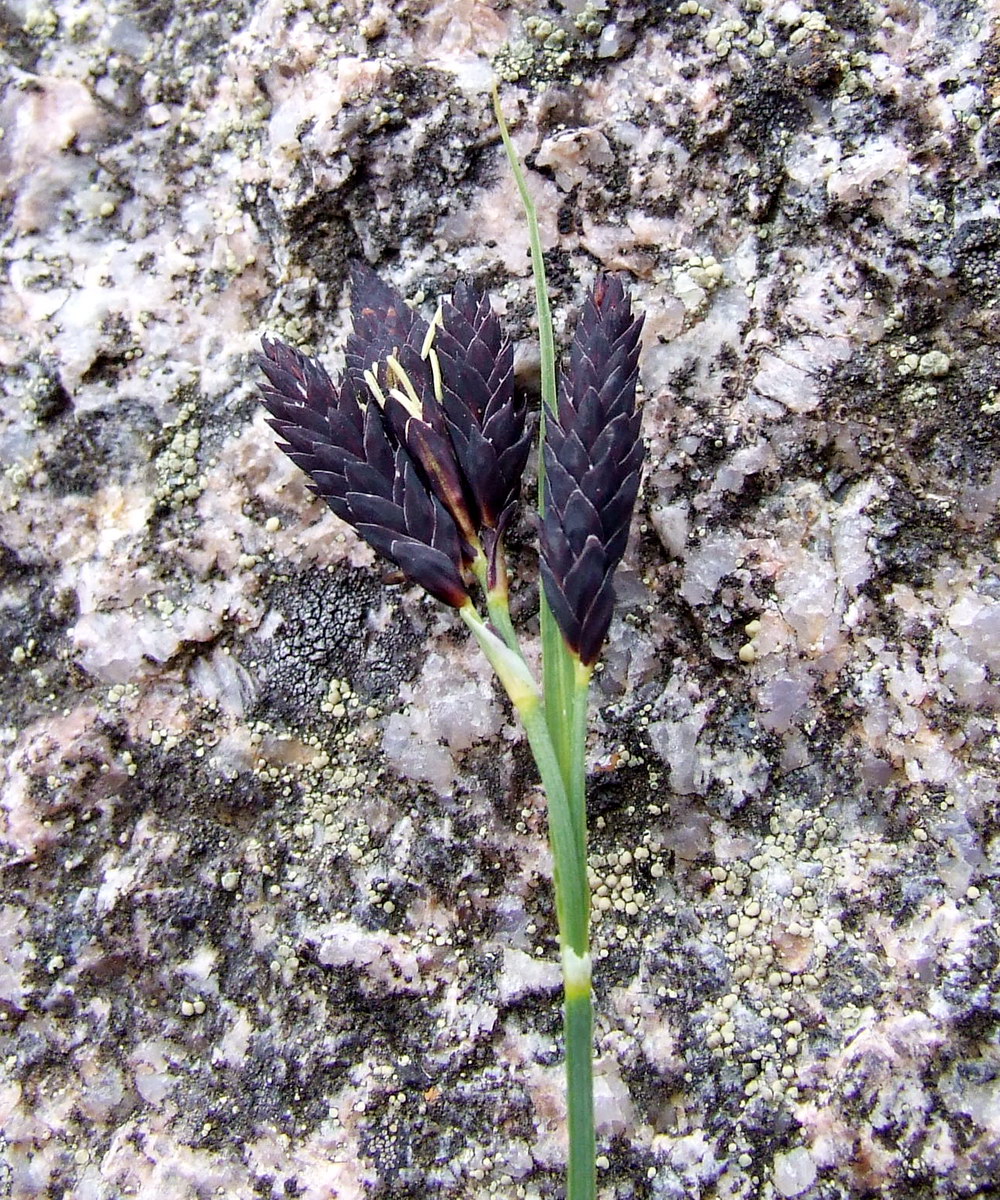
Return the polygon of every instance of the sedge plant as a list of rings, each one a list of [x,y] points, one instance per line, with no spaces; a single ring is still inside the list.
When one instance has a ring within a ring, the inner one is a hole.
[[[589,684],[610,624],[614,600],[613,578],[625,548],[643,457],[635,399],[641,318],[633,315],[627,291],[615,277],[600,274],[591,286],[559,379],[540,233],[531,195],[494,91],[494,111],[528,222],[541,354],[542,406],[536,422],[514,385],[513,350],[486,295],[463,281],[427,322],[368,267],[352,268],[352,330],[346,342],[344,375],[335,383],[317,361],[278,341],[264,338],[259,363],[268,381],[260,388],[281,446],[309,478],[312,490],[408,579],[457,612],[484,651],[523,725],[546,795],[563,979],[568,1135],[567,1200],[593,1200],[595,1193],[592,1005],[585,754]],[[541,680],[534,678],[511,620],[503,536],[514,514],[537,424],[539,455]]]

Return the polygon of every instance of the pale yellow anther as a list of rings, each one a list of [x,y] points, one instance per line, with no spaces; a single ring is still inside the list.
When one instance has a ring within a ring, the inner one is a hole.
[[[410,396],[399,388],[391,388],[388,393],[395,398],[406,410],[411,416],[417,419],[421,418],[421,410],[419,405],[415,405]]]
[[[404,397],[398,388],[391,388],[391,394],[397,398],[412,415],[418,418],[422,418],[422,407],[420,399],[411,380],[394,355],[389,355],[386,360],[387,365],[395,378],[407,395]]]
[[[386,397],[381,388],[373,371],[371,369],[364,371],[363,376],[372,394],[381,407],[384,409],[386,402]]]
[[[420,351],[421,357],[429,362],[431,368],[435,397],[440,404],[443,397],[443,385],[439,358],[433,347],[433,343],[437,328],[443,326],[443,307],[439,305],[429,325]]]
[[[435,397],[440,404],[443,399],[443,384],[441,371],[439,357],[434,349],[430,348],[427,355],[427,358],[430,364],[432,376]]]
[[[433,341],[438,327],[443,324],[443,308],[439,305],[438,309],[429,324],[420,352],[422,358],[426,359],[430,353]]]

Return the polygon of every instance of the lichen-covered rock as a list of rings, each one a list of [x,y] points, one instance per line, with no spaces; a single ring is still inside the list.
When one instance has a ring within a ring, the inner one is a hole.
[[[556,1195],[565,1155],[557,976],[544,806],[514,721],[451,615],[380,573],[368,548],[309,494],[268,433],[247,361],[264,331],[339,364],[350,260],[367,260],[425,309],[468,275],[488,288],[519,344],[516,372],[529,393],[538,384],[526,232],[486,96],[495,69],[537,201],[559,335],[572,326],[596,269],[624,272],[645,321],[641,379],[648,466],[599,682],[589,751],[602,1197],[986,1196],[1000,1174],[998,864],[1000,292],[994,27],[973,5],[647,4],[352,3],[52,4],[2,12],[0,103],[0,749],[0,1127],[0,1187],[12,1196],[401,1198]],[[530,623],[537,571],[528,519],[512,530],[515,619]]]

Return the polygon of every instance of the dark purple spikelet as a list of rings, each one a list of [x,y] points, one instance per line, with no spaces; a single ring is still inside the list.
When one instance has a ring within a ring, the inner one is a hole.
[[[359,381],[363,371],[383,362],[387,355],[407,344],[419,352],[427,330],[427,323],[408,305],[400,292],[382,279],[366,265],[356,263],[351,266],[351,309],[353,329],[347,340],[345,355],[347,373],[358,375]]]
[[[430,326],[406,304],[401,294],[366,267],[356,264],[352,270],[352,294],[351,305],[354,327],[345,347],[347,374],[361,395],[369,394],[368,371],[383,392],[385,421],[396,440],[406,447],[428,485],[453,518],[462,536],[463,561],[468,564],[474,559],[478,548],[477,523],[466,479],[457,460],[443,411],[436,398],[431,364],[421,353]],[[413,404],[400,401],[400,380],[387,362],[391,355],[398,363],[416,397],[421,415],[415,417]]]
[[[257,361],[269,381],[260,388],[281,448],[310,477],[311,489],[380,553],[397,564],[408,578],[448,605],[461,608],[469,599],[462,573],[462,539],[451,515],[426,485],[406,447],[394,437],[379,406],[358,390],[356,377],[350,370],[338,389],[320,364],[281,342],[264,338]]]
[[[468,600],[464,571],[485,552],[492,582],[499,539],[512,514],[531,439],[525,402],[514,395],[513,353],[486,296],[461,283],[433,328],[406,304],[401,294],[364,265],[352,268],[352,330],[346,342],[344,379],[336,385],[320,364],[282,343],[265,339],[258,361],[269,381],[261,390],[283,449],[310,477],[312,489],[375,548],[436,597],[458,608]]]
[[[635,406],[640,334],[643,317],[633,317],[630,299],[618,279],[602,274],[596,280],[587,299],[572,344],[569,363],[561,378],[557,413],[547,413],[544,451],[545,509],[541,533],[541,569],[546,598],[566,642],[588,667],[596,661],[610,624],[614,601],[613,576],[625,550],[631,516],[639,486],[643,447],[639,437],[640,415]]]
[[[447,430],[475,506],[475,516],[492,569],[497,543],[514,512],[522,476],[530,450],[534,426],[528,419],[527,401],[514,390],[513,347],[503,333],[488,297],[469,283],[457,284],[451,302],[442,306],[440,329],[436,330],[432,348],[440,369],[443,412]]]

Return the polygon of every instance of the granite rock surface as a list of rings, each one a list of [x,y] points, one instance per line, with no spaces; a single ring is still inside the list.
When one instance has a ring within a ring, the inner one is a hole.
[[[641,394],[649,460],[595,702],[589,765],[597,967],[599,1176],[602,1200],[875,1196],[943,1200],[994,1195],[1000,1173],[1000,826],[998,822],[1000,301],[1000,34],[995,3],[941,0],[628,4],[234,0],[220,6],[159,0],[5,0],[0,6],[0,742],[0,1195],[104,1200],[559,1197],[565,1156],[555,936],[543,801],[511,712],[452,614],[387,577],[364,545],[311,497],[264,424],[250,356],[266,331],[339,363],[345,332],[349,263],[365,259],[427,309],[465,275],[489,287],[517,342],[520,385],[538,389],[527,236],[487,102],[494,72],[539,205],[559,337],[565,340],[595,269],[621,271],[646,315]],[[525,516],[512,533],[517,617],[534,646],[534,532]]]

